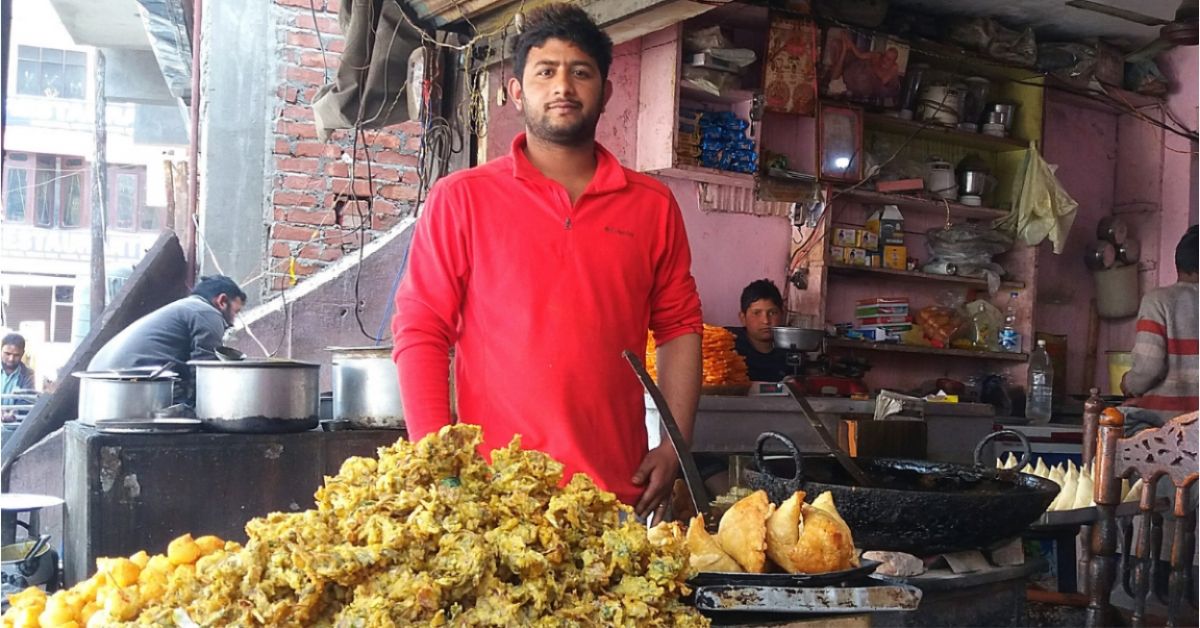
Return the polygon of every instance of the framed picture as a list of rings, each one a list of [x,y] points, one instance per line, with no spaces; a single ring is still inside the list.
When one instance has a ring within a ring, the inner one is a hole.
[[[863,131],[863,119],[861,110],[855,107],[835,105],[822,103],[819,110],[818,129],[819,178],[824,180],[859,181],[862,177],[864,156],[862,151]]]
[[[816,67],[818,27],[811,19],[783,16],[772,13],[768,33],[767,51],[764,67],[765,108],[770,111],[811,116],[815,114],[817,103]]]
[[[820,89],[822,96],[883,108],[898,108],[909,56],[909,46],[905,41],[890,35],[866,32],[839,27],[831,27],[826,30],[821,66]]]

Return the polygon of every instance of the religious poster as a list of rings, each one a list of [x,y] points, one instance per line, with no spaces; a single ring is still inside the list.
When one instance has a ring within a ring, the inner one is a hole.
[[[811,116],[815,114],[817,102],[816,67],[818,27],[811,19],[772,15],[770,22],[767,51],[764,67],[765,108],[770,111]]]
[[[899,108],[900,95],[909,56],[909,45],[902,40],[893,36],[837,27],[827,29],[821,68],[821,95],[883,108]]]

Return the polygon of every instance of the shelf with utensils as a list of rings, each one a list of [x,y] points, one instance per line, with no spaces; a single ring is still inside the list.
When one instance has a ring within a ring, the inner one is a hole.
[[[872,351],[956,357],[1019,362],[1025,362],[1029,358],[1027,353],[1017,353],[931,347],[893,343],[884,343],[854,340],[843,338],[831,338],[825,340],[826,348],[854,349]]]
[[[827,265],[832,273],[844,275],[871,274],[911,281],[922,282],[936,282],[949,283],[979,287],[987,287],[988,283],[985,279],[928,273],[915,270],[911,271],[877,267],[857,266],[839,263],[835,263]],[[1007,289],[1025,289],[1025,283],[1020,281],[1002,281],[1001,288]]]
[[[992,152],[1003,152],[1028,149],[1028,141],[1009,137],[1000,137],[943,126],[935,123],[901,119],[902,118],[876,113],[865,113],[864,124],[867,128],[906,136],[915,134],[919,137],[960,146],[971,149]]]
[[[1010,210],[966,205],[953,201],[900,194],[879,192],[872,190],[843,188],[839,189],[835,188],[832,195],[834,199],[851,200],[867,204],[886,204],[895,205],[903,211],[917,211],[944,215],[948,210],[952,217],[968,219],[996,219],[1006,217]]]

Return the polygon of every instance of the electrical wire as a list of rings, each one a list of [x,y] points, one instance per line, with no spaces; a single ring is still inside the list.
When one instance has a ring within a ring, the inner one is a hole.
[[[313,22],[313,28],[316,34],[321,54],[325,83],[329,83],[330,79],[329,69],[326,54],[326,49],[324,44],[323,37],[318,21],[315,5],[315,0],[309,0],[309,6],[311,15]]]

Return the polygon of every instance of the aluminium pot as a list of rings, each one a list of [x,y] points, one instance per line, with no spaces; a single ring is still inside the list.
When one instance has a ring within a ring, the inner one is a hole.
[[[196,416],[207,428],[215,431],[243,433],[273,433],[307,431],[319,425],[319,364],[308,362],[270,359],[228,362],[218,361],[190,361],[196,372]]]
[[[921,556],[971,549],[986,549],[1016,537],[1041,516],[1060,490],[1057,484],[1032,475],[982,464],[980,458],[987,442],[998,435],[1016,435],[1026,449],[1016,468],[1022,468],[1030,458],[1028,440],[1015,431],[1005,430],[987,435],[975,449],[975,466],[918,460],[878,458],[854,458],[872,483],[871,487],[858,486],[836,460],[827,456],[800,456],[793,440],[771,431],[760,435],[755,457],[759,471],[744,472],[751,487],[765,489],[770,499],[777,504],[798,490],[804,491],[809,502],[829,490],[840,513],[850,528],[858,548],[899,551]],[[782,441],[791,454],[791,459],[763,459],[763,445],[770,440]]]
[[[403,429],[404,424],[397,368],[391,357],[391,346],[373,346],[369,347],[328,347],[332,355],[333,409],[332,420],[337,421],[347,421],[350,426],[361,428]]]
[[[149,419],[154,417],[155,412],[173,404],[173,386],[177,378],[175,373],[167,371],[160,373],[153,378],[149,377],[158,367],[147,367],[105,371],[77,372],[72,374],[80,380],[78,403],[78,418],[81,423],[91,425],[110,420]]]

